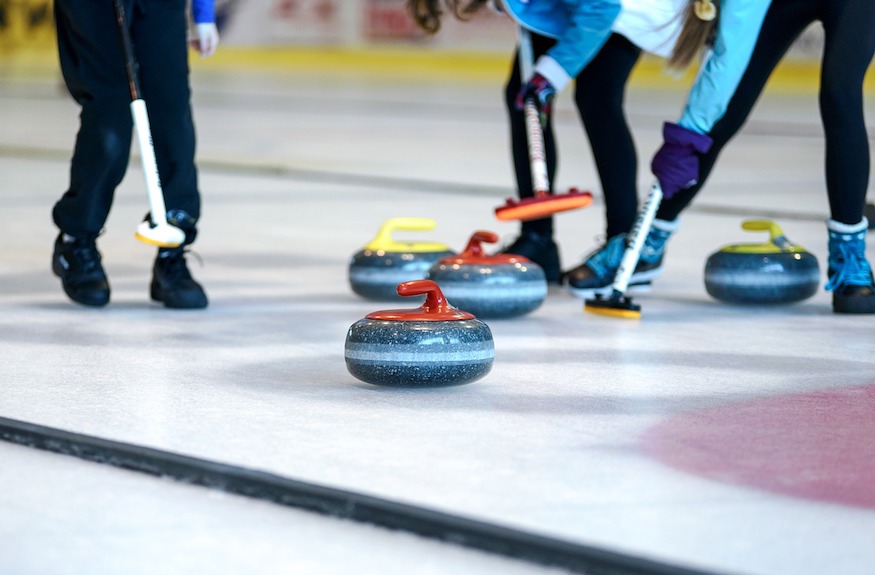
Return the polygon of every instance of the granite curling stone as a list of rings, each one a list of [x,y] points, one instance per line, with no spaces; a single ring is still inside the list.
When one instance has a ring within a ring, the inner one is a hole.
[[[372,240],[352,256],[348,268],[348,278],[353,291],[364,299],[390,301],[402,299],[398,296],[396,289],[400,283],[425,278],[430,267],[439,259],[454,254],[452,250],[444,244],[433,242],[407,242],[394,240],[392,236],[396,230],[418,231],[429,230],[436,228],[436,223],[433,219],[423,218],[393,218],[386,221]]]
[[[494,358],[494,344],[490,328],[472,314],[458,309],[449,304],[437,284],[429,280],[416,280],[397,285],[398,294],[405,297],[425,295],[425,301],[420,308],[378,311],[367,315],[349,328],[345,344],[345,360],[349,372],[359,380],[375,385],[397,387],[434,387],[466,384],[482,378],[491,370]]]
[[[766,220],[749,220],[742,223],[742,228],[749,231],[769,231],[770,241],[759,244],[735,244],[726,246],[711,255],[707,260],[704,273],[706,291],[716,299],[733,304],[782,304],[798,302],[810,297],[817,292],[820,276],[817,258],[805,249],[789,241],[776,223]]]
[[[507,318],[524,315],[538,308],[544,301],[548,292],[546,277],[542,268],[525,257],[512,254],[489,255],[484,252],[482,244],[498,242],[497,234],[487,231],[477,231],[471,237],[468,244],[460,255],[443,257],[429,269],[427,277],[440,285],[445,295],[453,304],[482,318]]]

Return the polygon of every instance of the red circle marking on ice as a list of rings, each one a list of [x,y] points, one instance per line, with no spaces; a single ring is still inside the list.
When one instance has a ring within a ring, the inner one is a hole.
[[[651,456],[675,468],[715,480],[754,487],[791,496],[859,507],[875,508],[875,384],[754,400],[683,414],[652,427],[643,437],[643,449]]]

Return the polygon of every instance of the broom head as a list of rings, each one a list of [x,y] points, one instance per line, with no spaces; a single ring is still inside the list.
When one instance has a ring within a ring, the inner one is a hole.
[[[595,299],[586,299],[584,305],[584,310],[595,314],[628,319],[638,319],[641,315],[641,309],[640,305],[634,304],[630,298],[623,295],[615,290],[610,297],[604,297],[597,294]]]
[[[588,207],[592,202],[592,194],[588,191],[583,191],[573,188],[564,194],[551,194],[547,192],[536,192],[534,196],[517,200],[507,199],[506,204],[495,209],[496,218],[503,221],[516,220],[525,221],[545,218],[559,212]]]

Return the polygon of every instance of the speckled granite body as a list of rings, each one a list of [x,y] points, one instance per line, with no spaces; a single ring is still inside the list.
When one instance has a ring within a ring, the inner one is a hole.
[[[548,293],[548,288],[544,272],[538,265],[531,262],[514,262],[499,264],[435,264],[429,271],[427,277],[438,283],[447,299],[452,305],[482,318],[506,318],[519,316],[532,312],[542,304]]]
[[[788,253],[754,254],[718,251],[710,256],[706,263],[704,275],[706,291],[716,299],[730,303],[747,304],[767,304],[799,302],[812,296],[817,292],[820,279],[819,267],[815,256],[810,253]]]
[[[453,255],[453,251],[421,252],[392,252],[365,249],[357,252],[351,259],[348,270],[348,277],[352,290],[357,294],[367,299],[381,301],[389,301],[403,299],[397,293],[396,288],[400,283],[425,278],[430,267],[441,258]]]
[[[455,321],[390,321],[363,319],[350,326],[345,345],[345,360],[350,374],[363,381],[377,385],[405,387],[426,386],[445,386],[469,383],[484,377],[492,368],[494,357],[494,346],[491,330],[484,322],[474,319]]]

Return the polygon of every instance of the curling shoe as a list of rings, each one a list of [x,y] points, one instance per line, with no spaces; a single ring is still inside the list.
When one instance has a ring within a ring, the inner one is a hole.
[[[543,269],[547,283],[559,284],[561,276],[561,267],[558,246],[549,234],[523,230],[520,235],[511,245],[502,249],[501,253],[518,255],[527,258],[540,266]]]
[[[848,225],[832,220],[827,221],[829,239],[828,280],[825,289],[833,292],[833,309],[834,313],[859,314],[875,313],[875,284],[871,267],[865,256],[865,244],[868,222],[865,217],[861,222],[855,225]]]
[[[612,285],[626,248],[626,234],[620,234],[613,237],[593,253],[580,265],[566,272],[562,277],[571,293],[579,298],[592,299],[597,295],[608,296],[612,291]],[[654,220],[650,230],[642,248],[638,263],[630,279],[627,291],[632,293],[648,291],[654,279],[661,275],[663,268],[663,259],[667,242],[670,236],[678,227],[678,221]]]
[[[101,256],[96,247],[96,236],[74,237],[60,233],[55,241],[52,260],[52,270],[61,280],[64,291],[71,300],[82,305],[94,307],[106,306],[110,299],[110,289],[107,278],[101,263]]]
[[[201,309],[207,307],[208,301],[205,291],[199,283],[195,281],[189,271],[185,260],[183,247],[169,249],[160,249],[153,268],[153,275],[150,287],[150,296],[152,300],[163,303],[165,307],[176,309]]]

